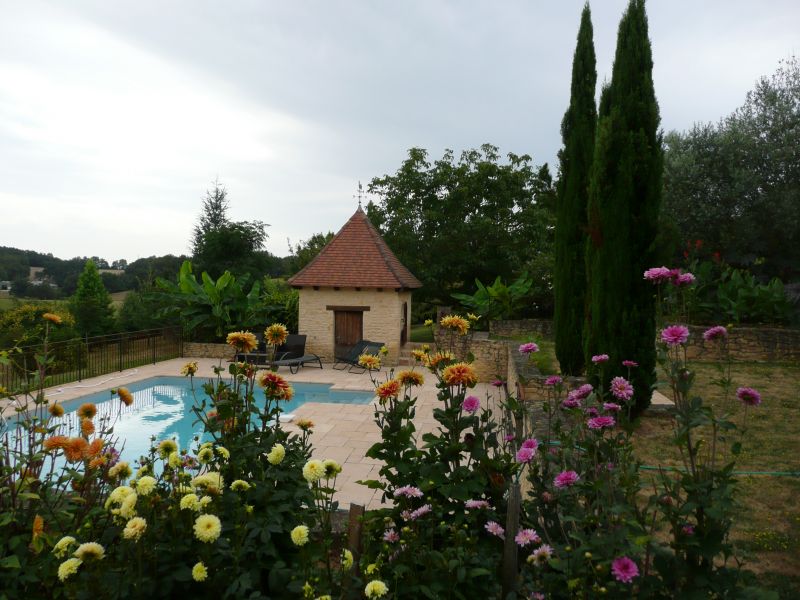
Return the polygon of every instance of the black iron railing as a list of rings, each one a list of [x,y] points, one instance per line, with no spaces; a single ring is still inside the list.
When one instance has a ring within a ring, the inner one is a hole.
[[[113,334],[101,336],[77,338],[49,343],[47,349],[48,362],[45,387],[54,386],[178,357],[182,355],[182,328],[174,327]],[[0,386],[13,393],[23,391],[32,385],[33,374],[37,369],[37,356],[41,357],[45,349],[43,344],[16,347],[9,354],[12,365],[0,365]]]

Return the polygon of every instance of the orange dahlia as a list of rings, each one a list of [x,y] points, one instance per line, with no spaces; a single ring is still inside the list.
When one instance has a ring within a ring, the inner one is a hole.
[[[396,379],[392,379],[380,385],[376,388],[376,392],[382,403],[392,397],[397,397],[401,390],[401,383]]]
[[[64,454],[68,461],[75,462],[82,460],[86,455],[88,447],[88,442],[83,438],[76,437],[68,439],[64,446]]]
[[[259,378],[259,383],[265,390],[267,396],[274,399],[290,400],[294,394],[293,389],[289,383],[281,376],[271,371],[264,371]]]
[[[232,332],[227,335],[226,342],[241,352],[250,352],[256,349],[258,345],[257,337],[252,333],[248,331],[239,331],[237,332]]]
[[[472,388],[477,382],[477,376],[471,365],[461,362],[449,366],[444,369],[442,373],[443,380],[449,385],[465,385]]]
[[[53,313],[47,312],[42,315],[42,318],[56,325],[60,325],[62,322],[62,318],[58,315]]]
[[[95,427],[91,419],[85,418],[81,420],[81,431],[84,436],[87,437],[91,435],[95,432]]]
[[[60,417],[64,415],[64,410],[63,406],[57,403],[54,403],[47,408],[52,417]]]
[[[91,458],[92,457],[96,457],[101,454],[104,446],[104,441],[100,438],[95,438],[89,445],[86,451],[86,456]]]
[[[44,440],[43,445],[44,450],[49,452],[65,448],[66,445],[69,439],[67,436],[61,435],[56,435]]]
[[[131,393],[127,388],[121,386],[117,391],[121,401],[126,406],[130,406],[134,401],[133,395]]]
[[[96,415],[97,410],[95,404],[91,403],[84,403],[79,407],[77,411],[77,415],[82,418],[91,419]]]
[[[403,386],[419,386],[423,385],[424,381],[423,375],[419,373],[412,370],[405,370],[397,373],[397,378]]]
[[[439,351],[433,354],[426,355],[425,365],[432,370],[436,370],[442,363],[448,363],[455,360],[455,356],[453,353],[446,351]]]
[[[375,355],[369,354],[363,354],[358,357],[358,364],[363,367],[369,370],[379,370],[381,367],[381,361],[380,357]]]
[[[44,520],[39,514],[35,515],[32,527],[32,539],[35,540],[43,534],[44,530]]]
[[[102,456],[97,456],[91,459],[89,463],[89,468],[94,469],[98,468],[106,464],[108,459],[106,455],[100,455]]]

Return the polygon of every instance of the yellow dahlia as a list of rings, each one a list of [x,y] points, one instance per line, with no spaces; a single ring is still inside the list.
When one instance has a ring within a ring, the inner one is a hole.
[[[449,385],[464,385],[468,387],[474,386],[477,382],[477,376],[471,365],[462,362],[450,365],[445,368],[442,373],[443,380]]]
[[[193,487],[198,488],[204,488],[207,492],[215,495],[221,492],[224,488],[224,479],[218,472],[210,471],[194,478],[191,482]]]
[[[189,493],[182,497],[180,501],[180,509],[182,510],[199,511],[200,507],[199,503],[199,499],[197,495],[193,493]]]
[[[358,365],[370,371],[375,370],[379,370],[381,367],[381,361],[380,357],[372,354],[363,354],[358,357]]]
[[[275,444],[267,455],[267,459],[269,463],[273,465],[277,465],[281,463],[284,459],[286,454],[285,449],[283,445],[278,443],[279,444]]]
[[[79,545],[78,547],[72,555],[84,562],[88,560],[100,560],[104,558],[105,554],[105,549],[101,544],[94,542],[89,542]]]
[[[54,546],[52,552],[57,558],[63,558],[69,551],[71,547],[77,543],[75,538],[71,536],[63,536]]]
[[[143,496],[147,496],[152,493],[156,486],[157,481],[154,477],[150,476],[143,476],[136,481],[136,490],[137,494]]]
[[[297,427],[304,431],[310,431],[314,426],[314,422],[309,419],[302,418],[304,419],[299,419],[296,423]]]
[[[309,540],[309,528],[304,525],[298,525],[291,531],[290,535],[293,543],[297,546],[302,546],[306,544]]]
[[[433,354],[426,354],[425,365],[434,372],[442,363],[446,364],[455,360],[455,356],[452,352],[446,351],[439,351]]]
[[[267,343],[274,346],[278,346],[284,343],[288,336],[288,331],[284,324],[276,323],[267,327],[264,333],[265,339]]]
[[[396,377],[400,383],[404,386],[421,386],[424,382],[424,378],[422,374],[411,370],[405,370],[398,373]]]
[[[75,574],[82,563],[81,559],[75,558],[70,558],[59,565],[57,574],[60,581],[63,582],[67,580],[71,576]]]
[[[134,517],[128,521],[123,531],[123,536],[125,539],[138,541],[144,533],[147,528],[147,523],[145,519],[141,517]]]
[[[332,459],[328,459],[323,461],[323,465],[325,469],[325,477],[328,478],[334,477],[342,472],[342,468],[341,464],[336,461]]]
[[[135,492],[128,495],[122,500],[119,511],[119,515],[125,519],[129,519],[136,516],[136,512],[135,507],[139,496]]]
[[[195,537],[201,542],[210,543],[215,541],[219,538],[221,531],[221,522],[219,518],[214,515],[207,514],[197,517],[194,526]]]
[[[129,465],[126,461],[119,461],[108,470],[108,475],[113,478],[125,479],[131,476],[132,471]]]
[[[461,335],[466,335],[470,325],[469,321],[458,315],[449,315],[444,317],[440,320],[440,324],[443,328],[457,331]]]
[[[388,588],[385,583],[379,580],[373,580],[368,583],[365,588],[364,592],[366,597],[371,599],[381,597],[387,594]]]
[[[354,561],[352,552],[346,548],[342,553],[341,564],[344,570],[347,571],[351,569]]]
[[[251,486],[247,481],[241,480],[235,480],[230,484],[230,489],[234,491],[241,492],[249,490]]]
[[[303,475],[306,480],[311,483],[315,482],[325,476],[326,470],[324,464],[321,460],[312,459],[305,464],[302,470]]]
[[[206,580],[208,575],[207,569],[202,561],[195,564],[192,569],[192,578],[197,582],[202,582]]]
[[[197,373],[198,369],[198,364],[195,360],[187,363],[182,367],[181,372],[182,376],[192,376]]]
[[[227,335],[226,342],[231,346],[242,352],[251,352],[257,348],[258,343],[256,336],[252,333],[248,331],[240,331],[236,332],[232,332]]]

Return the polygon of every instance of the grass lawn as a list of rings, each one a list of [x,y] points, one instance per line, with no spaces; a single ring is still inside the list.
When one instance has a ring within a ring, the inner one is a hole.
[[[410,330],[410,341],[420,343],[433,343],[434,339],[432,329],[422,324],[417,324],[415,325],[411,325]]]

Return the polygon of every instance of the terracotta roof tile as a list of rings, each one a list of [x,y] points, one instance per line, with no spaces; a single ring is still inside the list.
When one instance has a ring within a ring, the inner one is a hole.
[[[307,266],[287,281],[294,286],[397,288],[412,289],[422,287],[421,283],[397,258],[372,224],[360,206],[354,214],[334,237]]]

